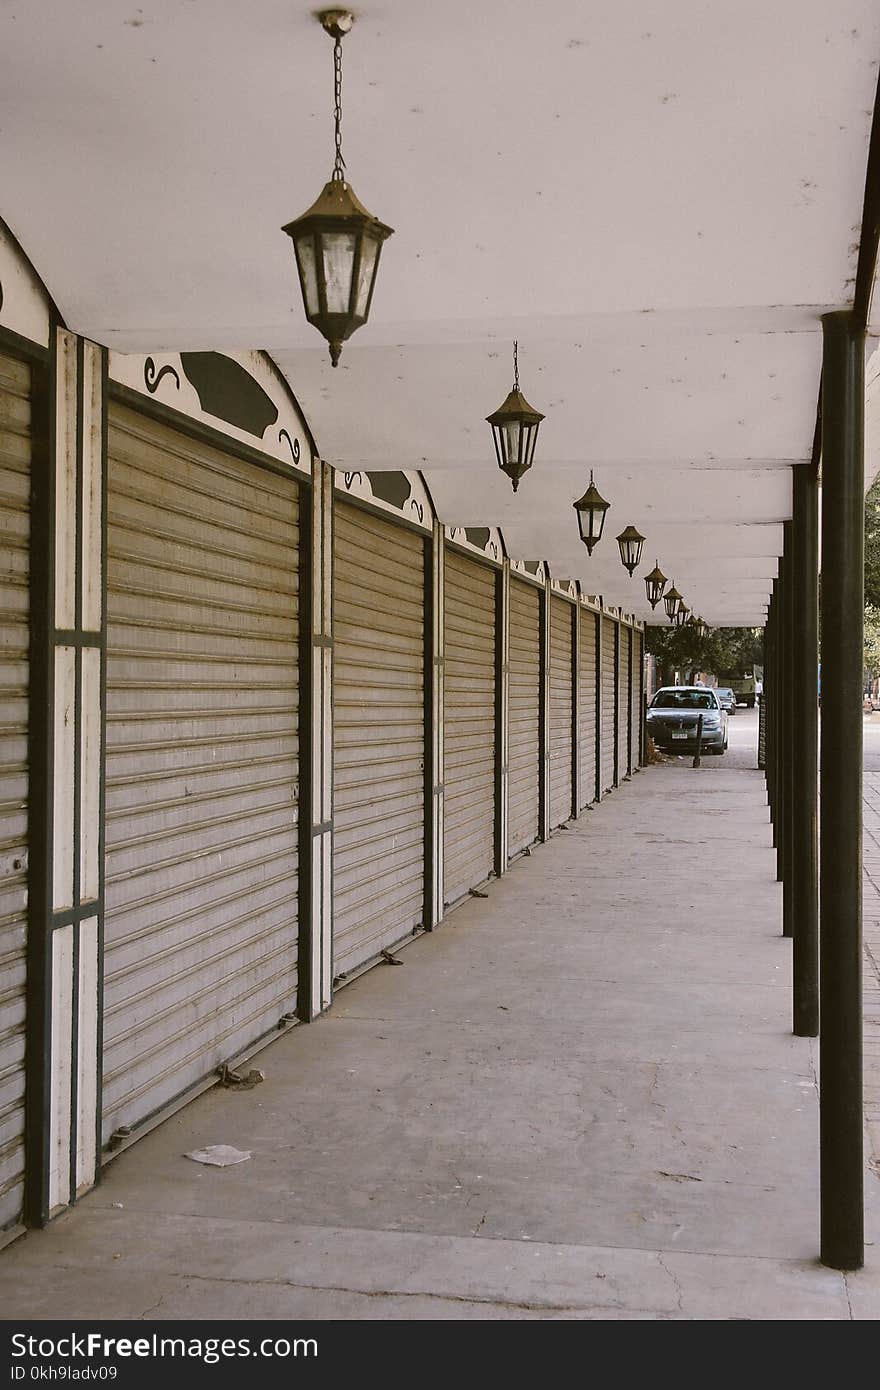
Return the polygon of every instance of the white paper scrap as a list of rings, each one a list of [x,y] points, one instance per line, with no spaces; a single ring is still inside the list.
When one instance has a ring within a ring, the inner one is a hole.
[[[247,1151],[242,1151],[225,1144],[217,1144],[187,1153],[186,1157],[196,1162],[212,1166],[225,1167],[244,1162],[251,1158],[251,1153]]]

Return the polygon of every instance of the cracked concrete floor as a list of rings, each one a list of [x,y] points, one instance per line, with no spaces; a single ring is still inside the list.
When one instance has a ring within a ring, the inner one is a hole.
[[[598,1319],[839,1318],[880,1316],[880,1258],[871,1242],[865,1271],[846,1277],[818,1265],[817,1105],[814,1045],[790,1036],[790,945],[779,936],[780,906],[762,778],[753,770],[754,718],[734,719],[732,754],[694,771],[686,760],[642,772],[569,829],[515,864],[484,900],[473,900],[404,951],[402,968],[380,967],[343,989],[329,1015],[276,1041],[257,1058],[267,1082],[248,1093],[211,1090],[112,1162],[101,1186],[44,1232],[30,1234],[0,1256],[4,1315],[41,1318]],[[212,1142],[251,1150],[251,1161],[225,1170],[200,1167],[181,1155]],[[878,1178],[867,1178],[869,1241],[878,1231]]]

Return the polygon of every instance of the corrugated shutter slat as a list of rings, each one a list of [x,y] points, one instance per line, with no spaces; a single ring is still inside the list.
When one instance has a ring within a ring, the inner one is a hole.
[[[536,842],[539,835],[539,811],[540,641],[539,618],[540,592],[536,587],[511,576],[510,591],[509,703],[509,795],[508,850],[511,857]]]
[[[596,628],[597,618],[594,612],[581,608],[579,615],[580,629],[580,670],[579,674],[580,694],[579,710],[580,732],[581,805],[589,805],[596,797],[596,713],[597,709]]]
[[[572,816],[572,737],[573,733],[572,684],[572,623],[573,605],[556,596],[550,597],[550,826],[554,828]]]
[[[615,682],[614,677],[615,661],[614,646],[616,625],[613,620],[603,617],[602,622],[602,758],[601,767],[603,792],[612,789],[614,785]]]
[[[445,714],[444,821],[445,903],[451,904],[489,876],[494,866],[495,794],[495,571],[447,547],[445,562]]]
[[[629,766],[629,731],[630,725],[629,702],[629,661],[631,629],[621,624],[620,629],[619,679],[618,739],[619,754],[618,765],[618,776],[621,781],[627,775]]]
[[[0,354],[0,531],[3,541],[0,575],[0,767],[3,771],[0,792],[0,960],[3,982],[0,991],[0,1229],[16,1225],[21,1221],[24,1183],[25,1002],[27,893],[29,613],[30,372],[27,366]]]
[[[642,663],[642,633],[634,629],[631,634],[632,646],[632,687],[631,710],[631,736],[632,764],[633,768],[639,768],[639,758],[641,717],[640,675]]]
[[[346,975],[374,959],[423,923],[424,895],[424,540],[414,532],[341,501],[336,507],[334,543],[334,976]]]
[[[255,467],[120,405],[111,405],[108,470],[108,644],[104,1088],[104,1133],[141,1121],[261,1037],[297,1005],[298,671],[298,491],[296,482]]]

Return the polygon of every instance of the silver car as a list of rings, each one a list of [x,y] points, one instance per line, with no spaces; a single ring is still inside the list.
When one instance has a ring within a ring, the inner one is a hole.
[[[647,712],[647,732],[659,749],[671,753],[692,753],[696,747],[698,720],[702,716],[701,749],[707,753],[723,754],[728,748],[728,714],[722,707],[714,690],[706,687],[688,686],[660,688],[653,697]]]
[[[730,714],[736,713],[737,702],[735,693],[731,687],[716,687],[715,693],[722,708]]]

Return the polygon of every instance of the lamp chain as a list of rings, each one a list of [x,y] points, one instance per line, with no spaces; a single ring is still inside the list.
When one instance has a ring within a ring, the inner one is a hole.
[[[341,38],[337,37],[334,42],[334,111],[335,133],[335,157],[332,177],[332,181],[345,181],[345,163],[342,153],[342,136],[341,132],[342,114],[342,47]]]
[[[515,339],[513,347],[514,375],[514,390],[519,391],[518,358],[518,343]]]

